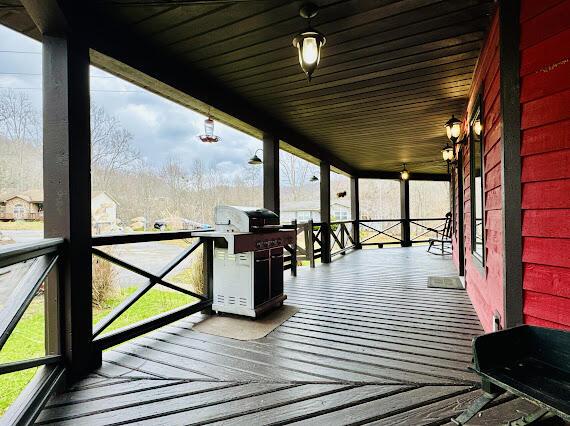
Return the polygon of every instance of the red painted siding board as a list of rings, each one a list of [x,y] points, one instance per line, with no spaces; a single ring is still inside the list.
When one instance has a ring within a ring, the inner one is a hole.
[[[570,120],[566,120],[564,121],[551,124],[526,130],[522,132],[521,154],[522,156],[570,148]]]
[[[521,67],[520,71],[521,77],[545,68],[552,64],[556,64],[570,58],[570,44],[568,40],[570,36],[570,30],[566,30],[535,45],[527,49],[521,50]]]
[[[566,268],[570,268],[570,239],[547,238],[525,237],[523,241],[523,262],[562,267]]]
[[[528,315],[548,321],[560,324],[569,327],[570,325],[570,299],[548,295],[531,291],[524,291],[524,313]]]
[[[524,183],[522,186],[522,209],[565,209],[570,208],[570,179],[541,182]]]
[[[564,1],[548,9],[524,23],[521,27],[520,40],[520,47],[524,49],[536,44],[563,31],[568,28],[568,22],[570,19],[570,2]]]
[[[522,105],[522,129],[526,129],[568,119],[570,119],[570,89],[565,91],[529,102]]]
[[[521,79],[521,103],[525,103],[529,101],[560,92],[570,88],[570,59],[554,64],[549,64],[547,69],[530,74]]]
[[[565,0],[528,0],[521,2],[520,12],[520,16],[521,22],[526,21],[544,12]]]
[[[522,158],[522,182],[528,182],[552,180],[570,178],[570,149],[556,151],[536,155],[528,156]]]
[[[524,290],[531,290],[540,293],[555,295],[561,297],[570,298],[570,269],[557,267],[527,263],[524,266]]]
[[[534,317],[530,315],[524,315],[523,318],[525,324],[526,324],[543,327],[563,329],[566,330],[570,329],[570,327],[560,324],[545,320],[541,318]]]
[[[522,230],[523,236],[528,237],[563,238],[570,238],[570,209],[561,209],[547,210],[527,210],[523,211],[522,222]]]

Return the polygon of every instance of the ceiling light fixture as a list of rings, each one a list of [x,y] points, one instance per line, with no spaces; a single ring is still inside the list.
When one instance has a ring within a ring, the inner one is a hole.
[[[408,180],[410,176],[409,172],[406,168],[406,164],[404,162],[403,166],[403,170],[399,173],[401,173],[401,179],[405,181],[406,180]]]
[[[318,7],[312,3],[306,3],[301,7],[299,12],[300,16],[308,20],[308,26],[307,30],[297,35],[293,40],[293,46],[297,47],[300,65],[307,76],[308,81],[310,82],[313,73],[319,64],[321,53],[321,48],[326,44],[326,39],[324,35],[311,27],[311,19],[317,15],[318,11]]]

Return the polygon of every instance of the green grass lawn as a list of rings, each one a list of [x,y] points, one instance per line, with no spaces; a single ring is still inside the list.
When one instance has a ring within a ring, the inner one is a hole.
[[[30,306],[18,324],[7,342],[0,352],[0,364],[10,362],[44,356],[45,352],[44,345],[44,308],[43,297],[38,297]],[[150,317],[196,301],[197,299],[177,292],[155,288],[148,292],[106,329],[107,332],[126,326]],[[8,374],[0,375],[0,415],[2,415],[9,406],[17,397],[21,391],[33,377],[37,369],[35,368]],[[122,288],[115,296],[108,300],[104,309],[94,309],[93,316],[93,323],[96,323],[105,316],[124,299],[135,291],[137,287]]]
[[[5,222],[1,221],[0,224],[0,231],[5,230],[43,230],[43,222],[39,221],[15,221]]]

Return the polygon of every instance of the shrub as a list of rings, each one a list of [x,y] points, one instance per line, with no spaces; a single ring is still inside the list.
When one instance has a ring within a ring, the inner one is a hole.
[[[115,295],[117,290],[117,272],[111,263],[95,256],[92,256],[92,303],[95,308],[102,309],[106,307],[107,301]]]

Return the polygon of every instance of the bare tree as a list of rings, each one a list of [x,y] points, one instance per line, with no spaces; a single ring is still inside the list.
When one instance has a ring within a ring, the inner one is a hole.
[[[133,137],[131,133],[123,127],[117,118],[108,114],[102,107],[92,104],[91,107],[91,138],[92,164],[94,176],[94,186],[103,189],[108,188],[110,179],[113,173],[118,171],[127,169],[140,159],[140,153],[133,145]]]
[[[311,172],[311,164],[288,152],[281,151],[280,156],[280,169],[282,177],[285,179],[287,186],[287,190],[293,200],[297,200],[301,197],[302,188],[306,186]]]

